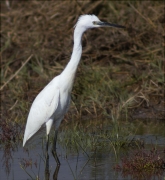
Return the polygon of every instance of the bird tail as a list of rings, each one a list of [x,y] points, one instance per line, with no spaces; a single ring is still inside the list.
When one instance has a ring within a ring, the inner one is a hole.
[[[47,127],[43,126],[42,127],[30,136],[31,137],[26,138],[26,134],[24,137],[23,143],[23,147],[26,148],[35,143],[36,145],[37,139],[40,139],[43,135],[44,133],[46,136],[46,128]],[[39,140],[38,142],[40,142]]]

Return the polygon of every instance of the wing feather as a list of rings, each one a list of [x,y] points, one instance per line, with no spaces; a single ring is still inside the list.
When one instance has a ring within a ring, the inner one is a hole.
[[[58,78],[56,77],[40,92],[34,101],[31,107],[28,117],[25,131],[23,143],[23,146],[30,144],[31,144],[32,141],[40,136],[45,132],[46,132],[46,123],[52,115],[56,110],[58,106],[59,101],[59,97],[60,91],[58,87]]]

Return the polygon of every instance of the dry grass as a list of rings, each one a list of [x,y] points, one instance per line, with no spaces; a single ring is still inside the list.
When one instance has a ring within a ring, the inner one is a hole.
[[[94,118],[119,117],[124,114],[124,118],[156,118],[160,119],[164,118],[164,67],[165,63],[164,58],[164,40],[165,36],[164,29],[165,22],[164,15],[164,6],[162,2],[146,1],[142,2],[138,1],[117,2],[99,1],[26,1],[6,1],[1,2],[2,11],[1,14],[1,111],[1,118],[7,120],[11,120],[11,116],[15,122],[25,122],[32,101],[39,92],[53,77],[61,72],[70,58],[73,44],[72,36],[75,24],[79,15],[84,14],[96,14],[102,20],[116,23],[127,26],[127,30],[107,29],[100,29],[90,30],[84,35],[83,42],[83,53],[81,63],[78,69],[77,76],[72,96],[73,102],[70,111],[64,120],[76,118],[90,117]],[[32,54],[32,58],[28,59]]]

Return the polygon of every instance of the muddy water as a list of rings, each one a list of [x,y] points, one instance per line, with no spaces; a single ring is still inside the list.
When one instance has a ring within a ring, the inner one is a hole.
[[[95,152],[89,152],[91,159],[84,153],[80,151],[78,153],[74,152],[68,153],[66,149],[63,149],[58,143],[57,149],[61,164],[60,168],[57,175],[57,180],[70,180],[77,179],[82,180],[86,179],[91,180],[101,179],[106,180],[122,180],[127,179],[125,180],[133,179],[130,177],[123,177],[120,172],[115,172],[113,168],[117,162],[115,156],[114,152],[99,151]],[[36,147],[31,149],[28,153],[23,151],[22,147],[20,145],[15,152],[12,152],[12,159],[10,159],[11,164],[10,169],[9,175],[6,171],[6,167],[4,163],[5,161],[3,149],[0,149],[0,180],[15,180],[38,179],[43,180],[45,179],[53,179],[53,175],[57,169],[56,168],[56,164],[50,152],[49,153],[49,167],[50,173],[49,178],[47,174],[45,174],[45,170],[43,150],[42,151],[41,145],[37,145]],[[165,128],[164,122],[156,123],[142,123],[139,125],[139,122],[135,122],[135,126],[138,126],[135,133],[134,138],[143,140],[148,147],[152,146],[156,146],[157,148],[164,149],[165,147],[165,135],[164,126]],[[21,168],[21,164],[25,163],[24,159],[26,159],[26,165],[28,165],[27,161],[31,162],[32,160],[32,165],[27,167],[26,171]],[[165,176],[165,172],[162,178],[162,180]]]

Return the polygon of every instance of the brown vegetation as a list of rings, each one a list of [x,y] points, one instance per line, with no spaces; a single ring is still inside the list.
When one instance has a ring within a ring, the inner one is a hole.
[[[83,53],[81,63],[78,69],[76,80],[72,95],[73,100],[72,105],[66,119],[89,117],[95,118],[118,117],[126,113],[128,118],[153,118],[164,119],[164,40],[165,36],[164,31],[164,6],[162,2],[148,1],[123,2],[107,1],[34,1],[7,1],[1,2],[1,101],[1,120],[5,120],[25,123],[28,111],[33,100],[39,92],[53,77],[61,72],[69,60],[72,50],[73,42],[72,37],[75,23],[80,14],[96,14],[102,20],[116,23],[127,26],[127,30],[109,29],[100,29],[90,30],[84,35],[83,42]]]

